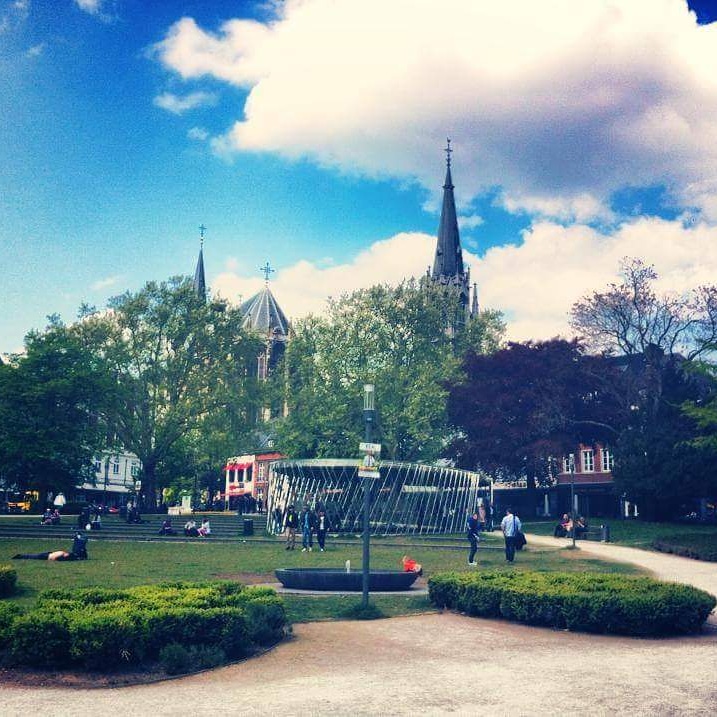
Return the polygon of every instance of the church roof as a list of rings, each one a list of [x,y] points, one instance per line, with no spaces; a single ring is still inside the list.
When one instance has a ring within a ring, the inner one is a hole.
[[[274,334],[278,337],[287,337],[289,333],[289,323],[286,317],[269,288],[266,285],[263,289],[243,304],[241,309],[245,316],[243,326],[263,334]]]
[[[454,188],[452,181],[449,156],[447,165],[446,178],[443,187],[443,201],[434,262],[431,276],[433,280],[445,283],[457,276],[461,277],[465,274],[455,205]]]

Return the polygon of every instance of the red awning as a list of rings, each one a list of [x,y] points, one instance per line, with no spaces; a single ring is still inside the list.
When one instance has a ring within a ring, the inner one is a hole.
[[[246,462],[244,463],[233,463],[225,465],[225,470],[229,469],[230,470],[242,470],[252,466],[252,462]]]

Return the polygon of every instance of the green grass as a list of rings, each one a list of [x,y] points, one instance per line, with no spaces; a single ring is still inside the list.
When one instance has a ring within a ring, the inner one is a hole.
[[[192,581],[223,578],[257,582],[276,582],[273,572],[276,567],[342,567],[348,559],[356,571],[361,569],[361,542],[347,546],[329,545],[326,552],[302,553],[300,549],[286,552],[281,541],[275,543],[147,542],[115,542],[107,540],[90,541],[88,546],[90,561],[55,563],[40,561],[11,561],[11,556],[16,553],[32,553],[61,548],[68,549],[69,545],[55,539],[30,539],[2,538],[0,542],[0,563],[12,563],[18,572],[18,594],[15,599],[22,603],[31,603],[42,589],[53,587],[62,588],[99,586],[123,588],[141,584],[180,580]],[[380,541],[373,541],[371,551],[371,567],[379,569],[400,569],[402,555],[408,553],[422,564],[426,576],[445,571],[466,569],[467,549],[455,550],[430,546],[417,540],[398,547],[382,545]],[[548,571],[582,571],[588,569],[607,572],[634,573],[635,567],[613,563],[605,563],[564,549],[536,549],[519,553],[514,569]],[[479,567],[484,568],[502,567],[505,563],[501,549],[485,550],[486,546],[498,548],[503,544],[497,534],[486,537],[478,554]]]
[[[699,540],[704,540],[704,536],[712,536],[717,542],[717,526],[695,525],[676,523],[661,523],[636,520],[602,519],[597,518],[590,520],[591,527],[598,527],[602,522],[609,525],[611,542],[632,547],[651,549],[653,541],[679,533],[680,537],[689,536],[694,536]],[[548,522],[524,522],[524,528],[526,532],[541,535],[552,535],[557,521],[553,520]]]

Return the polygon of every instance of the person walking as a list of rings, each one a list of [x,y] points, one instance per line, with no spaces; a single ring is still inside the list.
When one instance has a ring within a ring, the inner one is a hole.
[[[316,533],[319,546],[321,552],[324,552],[325,548],[325,540],[329,527],[328,519],[323,509],[319,509],[316,521]]]
[[[293,505],[289,505],[286,514],[284,522],[286,537],[286,550],[292,550],[295,548],[296,532],[299,522],[298,515]]]
[[[521,521],[517,516],[513,514],[512,509],[508,508],[501,522],[501,529],[503,533],[505,542],[505,550],[506,560],[511,563],[513,562],[516,548],[516,537],[518,533],[522,528]]]
[[[307,551],[311,552],[313,547],[313,532],[315,521],[315,515],[310,507],[306,506],[302,512],[301,516],[302,538],[302,553]]]
[[[467,519],[467,536],[470,546],[468,561],[468,566],[476,566],[475,557],[478,548],[479,536],[479,515],[475,510]]]

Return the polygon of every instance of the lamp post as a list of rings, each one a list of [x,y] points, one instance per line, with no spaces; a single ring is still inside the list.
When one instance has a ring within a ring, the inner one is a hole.
[[[569,456],[569,467],[571,478],[571,512],[570,510],[572,526],[572,547],[576,548],[576,527],[575,504],[575,491],[574,493],[575,485],[575,456],[571,453]]]
[[[106,510],[106,498],[108,485],[108,481],[110,461],[110,456],[108,455],[106,459],[105,465],[104,478],[103,501],[103,510]]]
[[[369,522],[370,514],[370,478],[364,478],[363,527],[362,604],[364,608],[368,607],[369,595],[369,574],[370,552],[370,526]],[[364,387],[364,406],[365,442],[370,444],[372,428],[375,412],[375,404],[374,385],[367,383]]]

